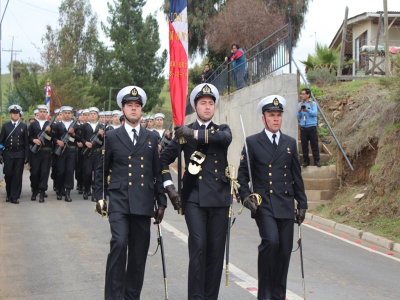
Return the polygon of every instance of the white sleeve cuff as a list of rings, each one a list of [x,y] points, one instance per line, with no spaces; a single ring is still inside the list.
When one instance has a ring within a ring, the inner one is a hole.
[[[195,132],[194,136],[197,141],[198,139],[198,130],[193,131]]]
[[[163,182],[163,187],[165,188],[170,185],[173,185],[173,181],[171,180],[167,180]]]

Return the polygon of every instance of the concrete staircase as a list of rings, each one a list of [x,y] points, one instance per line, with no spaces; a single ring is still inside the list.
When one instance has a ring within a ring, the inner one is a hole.
[[[311,148],[309,146],[309,154],[311,165],[305,168],[302,167],[302,175],[305,187],[305,191],[307,196],[309,210],[314,209],[321,204],[329,202],[334,196],[339,187],[339,181],[337,177],[337,166],[334,164],[327,166],[317,167],[313,166],[314,162],[312,156]],[[330,160],[330,155],[324,152],[323,143],[319,143],[320,159],[320,163],[322,164]],[[299,153],[301,150],[300,131],[299,129],[298,144]],[[300,161],[301,165],[304,162],[303,158],[303,154],[299,154]]]

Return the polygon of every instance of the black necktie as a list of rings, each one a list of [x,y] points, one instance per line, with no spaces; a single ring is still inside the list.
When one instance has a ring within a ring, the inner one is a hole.
[[[277,137],[276,134],[274,134],[272,135],[273,139],[273,145],[275,149],[277,148],[276,137]]]
[[[15,129],[16,126],[16,123],[13,123]]]
[[[131,130],[133,131],[134,137],[133,143],[135,144],[135,140],[136,142],[138,140],[138,136],[136,130],[136,129]]]
[[[204,125],[205,124],[201,125],[201,129],[203,130],[207,127]]]

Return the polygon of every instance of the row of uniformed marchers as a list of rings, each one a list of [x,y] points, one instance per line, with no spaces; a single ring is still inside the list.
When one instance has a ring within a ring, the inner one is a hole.
[[[72,107],[64,106],[56,110],[50,122],[47,105],[39,105],[35,113],[35,118],[28,127],[25,123],[21,122],[22,110],[19,105],[10,105],[9,110],[11,121],[4,124],[0,136],[0,143],[3,147],[0,151],[0,162],[4,162],[4,171],[6,183],[6,201],[18,205],[22,186],[22,179],[24,164],[30,162],[30,175],[32,195],[30,200],[35,201],[39,194],[39,203],[45,202],[46,194],[50,172],[53,180],[53,187],[57,194],[57,199],[61,200],[65,195],[65,201],[71,202],[71,191],[74,187],[74,172],[77,183],[77,188],[85,200],[92,195],[92,201],[97,201],[95,194],[91,192],[93,181],[100,158],[103,141],[104,131],[114,130],[120,127],[124,117],[120,110],[101,112],[95,107],[83,110],[78,110],[76,120],[73,119]],[[164,116],[160,114],[156,117],[162,128],[162,120]],[[158,135],[158,140],[162,139],[162,133],[155,131]]]
[[[188,300],[217,300],[223,267],[223,258],[228,226],[228,218],[230,202],[230,181],[225,175],[228,148],[232,140],[232,132],[227,124],[216,125],[212,120],[219,96],[217,89],[212,84],[201,84],[191,92],[190,102],[197,114],[197,121],[186,126],[176,125],[174,140],[159,154],[157,150],[157,136],[140,126],[142,110],[146,103],[146,94],[140,87],[130,86],[122,89],[117,96],[117,101],[125,117],[125,125],[106,133],[105,150],[98,165],[95,183],[96,198],[100,199],[96,205],[97,212],[103,215],[108,211],[111,232],[110,251],[107,261],[105,287],[105,299],[140,299],[150,238],[150,220],[153,215],[157,224],[162,221],[167,202],[164,189],[170,198],[175,210],[183,210],[189,233],[189,253]],[[248,150],[243,149],[238,177],[241,187],[239,191],[245,207],[250,209],[258,227],[262,242],[259,247],[258,271],[260,300],[285,299],[288,267],[292,247],[294,224],[303,222],[307,206],[297,149],[296,140],[280,131],[286,101],[282,96],[268,96],[260,102],[258,108],[264,128],[261,132],[246,139]],[[169,166],[179,156],[178,149],[183,151],[186,165],[183,180],[182,199],[173,184]],[[105,200],[105,178],[108,178],[109,204]],[[295,198],[297,202],[298,212],[295,216]]]

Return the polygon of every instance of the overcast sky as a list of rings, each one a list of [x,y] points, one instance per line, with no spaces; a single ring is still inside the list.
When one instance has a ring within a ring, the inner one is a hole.
[[[17,56],[17,60],[40,62],[40,55],[38,49],[42,48],[41,38],[45,32],[45,25],[56,27],[58,23],[58,10],[61,0],[10,0],[2,25],[2,33],[1,48],[6,50],[11,49],[12,37],[14,35],[14,50],[23,50]],[[329,45],[343,20],[346,5],[349,5],[349,17],[365,12],[373,12],[383,10],[383,0],[337,0],[333,1],[321,0],[315,0],[309,4],[309,11],[306,16],[306,23],[297,46],[293,51],[293,55],[296,60],[306,60],[308,53],[314,53],[315,43],[315,32],[317,42]],[[142,13],[146,16],[151,13],[157,13],[157,17],[160,27],[160,34],[162,46],[161,50],[169,48],[168,39],[168,24],[159,8],[164,0],[152,0],[147,2]],[[105,22],[108,15],[107,0],[90,0],[93,11],[97,13],[99,20]],[[7,66],[10,61],[10,52],[1,52],[1,73],[9,73]],[[388,0],[388,11],[400,11],[400,0]],[[8,0],[0,0],[2,13]],[[99,31],[102,39],[106,40],[99,24]],[[200,62],[202,58],[198,57],[191,63]]]

